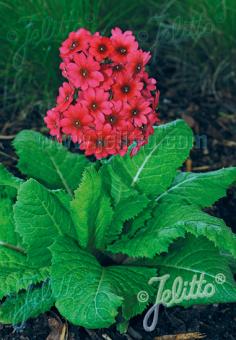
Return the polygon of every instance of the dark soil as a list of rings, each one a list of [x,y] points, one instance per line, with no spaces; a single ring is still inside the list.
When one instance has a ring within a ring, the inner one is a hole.
[[[212,96],[191,98],[175,90],[169,90],[165,87],[161,92],[160,117],[163,123],[181,117],[186,120],[193,129],[196,137],[196,143],[189,160],[185,164],[184,169],[195,171],[208,171],[230,166],[236,166],[236,115],[229,111]],[[122,336],[113,329],[96,331],[90,331],[70,325],[65,325],[68,332],[68,339],[147,339],[153,339],[162,335],[170,335],[191,332],[197,332],[204,333],[209,340],[225,339],[230,340],[236,339],[236,304],[223,304],[225,305],[198,306],[187,309],[179,308],[162,309],[156,330],[151,333],[145,332],[142,326],[143,316],[133,319],[128,333]],[[54,340],[65,339],[60,336],[65,321],[60,320],[56,311],[51,312],[29,321],[21,328],[13,328],[9,326],[0,326],[0,340],[24,340],[42,339]],[[224,219],[229,226],[236,232],[236,189],[230,189],[226,198],[220,200],[209,212]],[[13,135],[23,128],[38,128],[42,119],[35,113],[34,117],[23,122],[16,119],[13,126],[4,125],[0,130],[0,135]],[[0,138],[0,161],[15,171],[16,161],[10,145],[12,139],[4,139]],[[176,339],[172,336],[162,340]],[[191,339],[183,336],[177,339]]]
[[[236,340],[236,304],[223,304],[225,305],[201,306],[194,307],[186,310],[181,308],[163,309],[160,314],[160,318],[156,330],[150,333],[144,332],[142,325],[142,318],[135,318],[132,322],[127,334],[122,336],[112,328],[108,330],[90,331],[77,327],[71,325],[67,325],[68,335],[68,340],[87,340],[91,339],[124,340],[139,339],[152,340],[156,337],[160,337],[164,335],[173,335],[166,340],[174,340],[173,334],[185,334],[198,332],[205,335],[206,340]],[[14,329],[9,326],[0,327],[0,339],[3,340],[61,340],[60,336],[63,323],[53,314],[50,312],[35,319],[29,320],[22,328]],[[187,339],[183,337],[178,340]]]

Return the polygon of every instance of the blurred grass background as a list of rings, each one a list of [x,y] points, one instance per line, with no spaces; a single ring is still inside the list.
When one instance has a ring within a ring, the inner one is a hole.
[[[12,126],[26,127],[43,125],[43,117],[47,109],[53,106],[59,85],[62,80],[59,70],[59,48],[62,41],[67,37],[69,32],[80,27],[85,27],[94,32],[98,30],[109,35],[110,29],[115,26],[134,31],[141,46],[146,49],[151,51],[153,56],[150,71],[152,75],[158,79],[160,88],[165,91],[169,88],[175,88],[180,102],[183,97],[186,101],[198,97],[213,96],[229,112],[235,112],[236,107],[234,91],[236,87],[236,0],[230,0],[119,0],[53,0],[1,0],[0,5],[0,27],[1,31],[0,46],[0,131],[12,131]]]

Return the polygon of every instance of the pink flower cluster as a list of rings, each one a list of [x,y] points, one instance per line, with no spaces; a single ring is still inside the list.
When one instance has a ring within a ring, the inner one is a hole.
[[[88,31],[82,28],[75,32],[71,32],[60,48],[60,54],[62,61],[60,68],[63,75],[69,81],[63,83],[59,90],[56,107],[48,111],[44,120],[52,135],[61,141],[63,134],[71,137],[72,141],[79,144],[79,148],[85,151],[85,155],[94,155],[98,159],[117,154],[124,155],[130,145],[134,144],[131,154],[135,154],[141,146],[147,143],[149,135],[154,132],[153,125],[159,121],[156,111],[159,99],[159,93],[156,89],[156,80],[148,76],[145,67],[151,57],[150,53],[141,50],[131,31],[122,32],[119,28],[113,28],[111,38],[104,37],[97,33],[93,35]]]

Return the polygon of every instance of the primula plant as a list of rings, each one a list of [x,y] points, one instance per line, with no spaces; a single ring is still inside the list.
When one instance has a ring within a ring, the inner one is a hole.
[[[236,251],[236,236],[222,220],[207,213],[206,209],[226,194],[226,189],[236,182],[236,168],[228,168],[206,173],[183,172],[179,170],[188,156],[193,144],[192,131],[183,120],[153,127],[158,120],[155,111],[159,95],[152,92],[155,88],[155,81],[149,79],[143,68],[150,55],[139,50],[132,33],[114,29],[110,39],[82,30],[71,34],[61,47],[63,73],[70,80],[60,88],[56,107],[47,113],[46,121],[52,135],[56,136],[60,142],[49,139],[37,132],[25,130],[19,133],[12,144],[19,158],[18,169],[22,174],[21,178],[14,177],[6,168],[0,165],[0,276],[0,322],[16,325],[49,310],[55,306],[61,315],[74,324],[89,328],[103,328],[116,324],[120,331],[125,331],[131,318],[141,313],[150,305],[155,304],[157,287],[149,283],[150,279],[168,274],[167,288],[171,289],[174,280],[179,276],[188,283],[193,276],[203,274],[206,283],[214,285],[216,291],[210,296],[179,300],[178,305],[187,307],[193,304],[227,302],[236,301],[236,286],[234,278]],[[63,145],[64,135],[69,136],[86,154],[72,153]],[[125,141],[118,138],[109,145],[110,137],[125,134]],[[166,296],[166,305],[173,306],[176,302]],[[225,282],[218,283],[214,281],[219,273]],[[123,85],[128,86],[132,96],[121,89]],[[146,291],[147,299],[141,300],[139,294]],[[129,110],[140,105],[136,115]],[[85,155],[94,155],[98,159],[89,160]],[[126,71],[118,70],[115,65],[122,65]],[[114,125],[108,118],[114,116]]]

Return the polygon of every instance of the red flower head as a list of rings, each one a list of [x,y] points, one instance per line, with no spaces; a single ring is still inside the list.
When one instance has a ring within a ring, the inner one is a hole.
[[[52,109],[47,111],[47,115],[44,118],[44,122],[45,122],[47,127],[50,131],[50,133],[52,136],[56,136],[57,140],[60,141],[62,140],[61,133],[60,124],[60,120],[61,116],[60,112],[55,109]]]
[[[80,143],[83,139],[86,128],[93,122],[93,118],[92,117],[89,113],[87,109],[83,107],[80,103],[79,103],[75,105],[71,105],[67,111],[65,111],[63,115],[64,117],[61,121],[61,123],[62,131],[67,135],[71,136],[72,140],[74,143],[78,142]]]
[[[62,142],[62,134],[70,136],[73,142],[79,144],[79,148],[84,151],[86,155],[94,155],[98,159],[112,155],[119,154],[123,156],[130,148],[132,156],[136,154],[141,147],[148,142],[148,137],[154,132],[153,125],[158,124],[159,120],[156,110],[159,102],[159,94],[156,90],[156,79],[150,78],[145,69],[146,65],[150,59],[150,53],[141,50],[131,31],[122,32],[119,28],[114,28],[110,38],[101,36],[99,32],[92,34],[84,29],[72,32],[59,49],[63,60],[60,66],[63,76],[69,81],[63,83],[59,90],[56,109],[48,110],[45,122],[52,136],[56,136],[58,140]]]
[[[66,110],[71,103],[72,103],[74,94],[74,88],[70,85],[67,83],[65,81],[59,89],[59,95],[57,98],[57,106],[60,111],[62,111]]]
[[[114,99],[117,100],[126,100],[135,96],[141,96],[141,92],[143,85],[137,78],[136,80],[133,78],[129,76],[131,75],[127,75],[125,76],[120,76],[115,84],[112,88],[114,95]]]
[[[87,50],[88,46],[88,42],[91,35],[90,32],[82,28],[83,29],[80,29],[76,32],[71,32],[69,35],[68,39],[65,40],[60,48],[60,55],[63,59],[64,58],[68,57],[79,51],[83,51],[84,52]]]
[[[94,56],[97,61],[101,61],[105,59],[106,58],[110,58],[112,54],[113,50],[113,47],[110,39],[106,37],[98,36],[94,36],[94,37],[91,41],[89,53],[93,56]]]
[[[130,53],[138,50],[138,44],[135,40],[135,38],[130,30],[123,33],[119,28],[116,28],[112,30],[112,34],[111,38],[112,44],[114,48],[113,54],[111,58],[114,62],[118,63],[122,63],[127,61],[127,58]]]
[[[144,100],[142,97],[137,97],[139,98],[135,98],[128,100],[130,101],[126,103],[124,110],[125,109],[127,119],[132,122],[134,126],[138,126],[139,127],[143,125],[143,124],[147,124],[148,120],[148,115],[152,110],[149,102]]]
[[[100,68],[100,66],[98,62],[94,61],[92,57],[90,56],[86,57],[82,52],[81,54],[75,55],[74,58],[74,63],[69,63],[67,67],[69,81],[77,88],[81,88],[83,90],[87,90],[89,86],[93,88],[99,86],[100,82],[104,80],[104,78],[101,72],[99,72]]]

